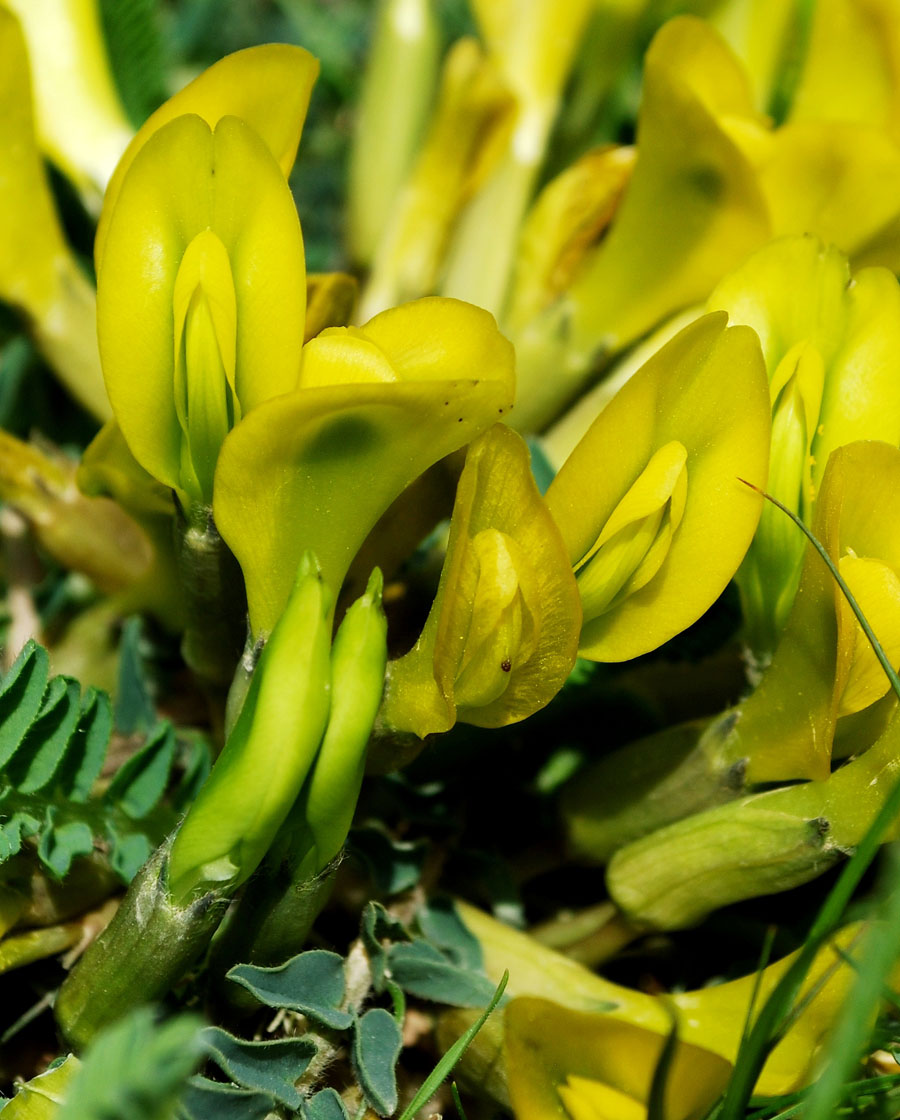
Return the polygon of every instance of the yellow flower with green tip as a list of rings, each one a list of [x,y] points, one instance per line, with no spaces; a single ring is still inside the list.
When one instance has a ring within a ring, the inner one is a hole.
[[[523,719],[546,705],[561,688],[574,664],[581,617],[578,593],[562,539],[532,478],[528,448],[519,436],[498,423],[471,445],[457,491],[446,557],[436,598],[421,636],[411,652],[391,665],[388,688],[381,715],[385,725],[420,736],[449,729],[456,720],[493,728]]]
[[[562,532],[575,571],[585,616],[579,651],[594,660],[621,661],[651,650],[695,621],[714,602],[736,570],[752,538],[760,513],[760,499],[746,492],[739,479],[766,479],[769,438],[768,391],[759,343],[752,330],[728,328],[722,315],[707,315],[684,329],[633,375],[602,412],[564,464],[547,492],[547,504]]]
[[[153,134],[133,159],[110,211],[98,280],[98,334],[106,384],[119,426],[135,458],[155,478],[177,492],[186,506],[211,504],[215,464],[223,439],[244,413],[266,399],[296,387],[304,332],[305,270],[302,237],[294,203],[281,169],[266,144],[248,124],[232,116],[221,118],[214,130],[196,114],[176,118]]]
[[[384,312],[360,328],[328,328],[304,346],[298,389],[254,408],[223,443],[215,480],[214,514],[219,531],[241,564],[247,588],[251,625],[255,634],[272,628],[286,599],[299,556],[309,547],[315,550],[328,583],[339,588],[349,566],[371,528],[396,497],[429,466],[470,441],[512,407],[514,393],[514,352],[488,312],[453,299],[427,298]]]

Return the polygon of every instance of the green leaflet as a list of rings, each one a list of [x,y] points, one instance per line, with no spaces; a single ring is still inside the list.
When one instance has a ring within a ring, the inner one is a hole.
[[[157,811],[168,784],[176,753],[175,735],[169,724],[159,724],[141,749],[120,768],[101,799],[90,795],[105,761],[114,720],[108,695],[90,687],[82,695],[78,683],[63,677],[49,678],[47,652],[33,642],[28,643],[0,684],[0,864],[20,852],[25,838],[34,837],[39,862],[56,880],[67,876],[74,858],[92,853],[97,839],[102,837],[108,846],[110,864],[128,882],[164,833],[170,813]]]
[[[284,1106],[295,1110],[300,1106],[301,1096],[294,1083],[303,1073],[318,1050],[315,1042],[305,1037],[252,1042],[236,1038],[221,1028],[211,1026],[203,1032],[203,1041],[210,1057],[230,1079],[243,1087],[265,1093]]]
[[[229,971],[228,977],[248,990],[267,1006],[299,1011],[314,1021],[332,1029],[345,1030],[353,1023],[349,1013],[340,1009],[344,996],[343,962],[337,954],[321,950],[313,950],[294,957],[283,965],[272,968],[239,964]]]
[[[402,1037],[400,1027],[393,1016],[385,1008],[370,1008],[355,1024],[352,1060],[357,1077],[371,1106],[380,1116],[387,1117],[392,1116],[398,1104],[398,1093],[395,1068],[402,1046]]]

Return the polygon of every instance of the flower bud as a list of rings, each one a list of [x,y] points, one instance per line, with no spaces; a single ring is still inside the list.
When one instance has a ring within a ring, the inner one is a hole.
[[[330,697],[330,623],[332,595],[323,582],[315,559],[308,552],[302,559],[291,596],[260,657],[244,704],[221,754],[179,830],[173,844],[169,875],[170,893],[180,903],[199,889],[215,884],[236,888],[250,876],[265,854],[300,791],[318,749],[328,716]]]

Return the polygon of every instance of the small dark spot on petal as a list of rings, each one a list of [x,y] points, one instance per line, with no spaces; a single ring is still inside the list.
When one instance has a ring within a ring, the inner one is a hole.
[[[501,663],[501,670],[504,672],[511,672],[511,661],[508,659],[504,659]]]

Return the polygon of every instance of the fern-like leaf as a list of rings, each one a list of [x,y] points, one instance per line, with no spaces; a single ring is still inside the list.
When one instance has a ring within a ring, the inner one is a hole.
[[[162,804],[178,749],[170,724],[161,722],[148,736],[144,745],[118,769],[102,796],[91,796],[107,757],[113,725],[112,710],[108,695],[90,687],[82,694],[77,681],[61,676],[50,678],[48,653],[33,641],[28,643],[0,683],[0,866],[22,851],[26,841],[32,843],[40,863],[57,880],[67,875],[73,860],[99,847],[108,850],[111,867],[128,882],[174,821],[174,810]]]

